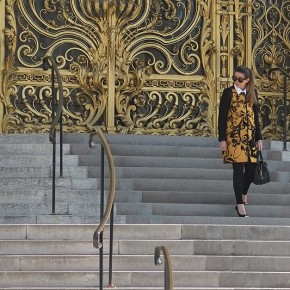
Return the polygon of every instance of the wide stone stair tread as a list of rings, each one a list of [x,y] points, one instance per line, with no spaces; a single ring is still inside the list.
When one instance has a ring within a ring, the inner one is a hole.
[[[43,144],[35,143],[28,144],[30,143],[18,144],[1,144],[0,142],[0,156],[5,155],[32,155],[30,154],[37,155],[46,155],[51,157],[53,152],[53,145],[48,143]],[[68,144],[63,144],[62,151],[63,149],[63,154],[69,154],[70,152],[70,145]],[[56,147],[56,153],[59,155],[60,146],[59,143]]]
[[[269,217],[256,217],[244,218],[242,219],[238,217],[230,217],[208,216],[169,216],[153,215],[147,216],[133,215],[129,215],[125,217],[127,223],[138,224],[142,224],[146,223],[151,224],[172,224],[176,223],[185,224],[209,224],[218,225],[222,224],[227,225],[277,225],[275,226],[283,225],[290,226],[290,219],[282,217],[277,218]]]
[[[174,274],[175,285],[186,287],[188,284],[202,287],[238,287],[241,283],[245,286],[252,287],[282,287],[289,282],[289,272],[260,272],[226,271],[222,272],[218,271],[176,271]],[[73,272],[67,271],[56,272],[28,271],[17,272],[11,271],[4,274],[0,272],[0,279],[2,287],[17,286],[22,286],[24,280],[27,286],[34,287],[38,285],[55,287],[60,286],[67,286],[71,287],[82,286],[93,287],[98,283],[98,272],[92,271]],[[120,271],[114,271],[114,281],[118,281],[118,286],[144,287],[147,286],[162,286],[164,283],[164,275],[163,270],[159,271],[136,271],[132,272]],[[104,275],[105,282],[108,278],[108,274],[105,270]],[[144,286],[144,281],[148,282]]]
[[[135,135],[113,134],[105,134],[105,138],[110,145],[115,144],[137,145],[141,145],[164,146],[190,146],[205,147],[207,148],[212,147],[217,148],[219,144],[217,138],[200,137],[172,136],[158,135],[160,136],[148,135]],[[63,133],[63,139],[65,143],[74,144],[89,144],[89,134],[83,133]],[[93,141],[97,144],[100,143],[98,138],[96,136]],[[267,140],[264,147],[265,149],[269,146]],[[279,147],[279,144],[275,145]]]
[[[183,168],[194,168],[198,167],[205,168],[214,168],[212,169],[219,168],[224,169],[225,167],[219,158],[213,159],[215,158],[208,159],[200,158],[178,157],[155,157],[141,156],[134,158],[130,158],[127,156],[114,156],[114,162],[116,167],[152,167]],[[89,155],[78,155],[79,159],[80,165],[95,166],[100,164],[100,158],[93,158]]]
[[[289,256],[283,258],[275,256],[229,256],[187,255],[171,255],[173,270],[184,271],[188,270],[189,268],[193,271],[229,271],[234,268],[237,271],[259,271],[268,272],[272,271],[277,272],[290,272]],[[98,271],[99,267],[99,255],[90,255],[6,255],[0,256],[0,271],[17,271],[21,268],[21,271],[78,271],[81,267],[83,271]],[[131,255],[114,256],[114,271],[130,271],[132,268],[136,271],[160,271],[160,267],[154,267],[152,255]],[[108,255],[104,255],[104,270],[108,272],[109,259]]]
[[[258,287],[227,287],[174,287],[174,290],[227,290],[285,290],[285,288],[280,288],[274,287],[276,288],[270,287],[272,288]],[[33,287],[25,288],[27,287],[15,288],[16,287],[8,288],[0,288],[0,290],[31,290],[84,290],[98,290],[100,289],[99,285],[98,287],[64,287],[66,288],[60,287]],[[117,287],[118,290],[164,290],[164,286],[160,287],[153,287],[149,286],[151,287]],[[108,285],[106,284],[105,283],[104,287]]]
[[[0,163],[6,167],[37,167],[41,167],[45,166],[52,165],[52,156],[50,155],[0,155]],[[64,155],[63,157],[63,161],[65,165],[72,166],[77,166],[79,161],[78,160],[78,156],[76,155]],[[59,158],[57,158],[55,163],[59,164]]]
[[[116,174],[117,178],[160,178],[160,179],[164,178],[169,179],[167,178],[180,179],[201,179],[205,180],[210,179],[222,179],[226,180],[230,179],[232,175],[232,171],[228,169],[213,169],[191,168],[181,168],[175,169],[177,168],[151,167],[147,167],[116,167]],[[99,177],[100,175],[99,171],[95,170],[95,167],[91,166],[88,168],[90,177]]]
[[[119,144],[110,144],[110,149],[113,156],[123,156],[138,157],[142,156],[153,157],[182,157],[187,156],[194,157],[221,158],[221,153],[218,147],[210,147],[205,150],[204,151],[204,147],[188,146],[152,146],[136,144],[137,145]],[[101,149],[101,145],[99,144],[91,150],[87,149],[88,145],[84,144],[71,144],[71,154],[82,155],[100,155]]]
[[[233,191],[232,184],[232,180],[196,180],[184,179],[180,180],[176,179],[155,179],[151,178],[150,180],[142,178],[136,178],[132,180],[133,185],[133,189],[137,190],[141,188],[145,191],[160,191],[162,188],[162,191],[181,191],[185,192],[187,191],[192,192],[192,191],[207,192],[211,192],[216,189],[217,194],[221,192],[229,192]],[[262,186],[254,185],[251,186],[250,192],[259,193],[271,193],[288,194],[290,190],[290,186],[289,183],[270,182],[266,185]],[[123,181],[128,181],[128,179],[123,179]]]
[[[26,215],[0,216],[0,223],[3,224],[94,224],[100,222],[99,216],[95,213],[91,213],[91,215],[85,215],[87,216],[80,215],[62,214],[38,214]],[[128,217],[124,216],[115,216],[114,219],[114,223],[126,223]]]
[[[231,192],[226,193],[226,192],[221,193],[213,192],[193,192],[171,191],[143,191],[140,197],[141,200],[136,199],[136,202],[153,203],[159,203],[194,204],[227,204],[234,205],[234,200],[233,193]],[[267,205],[271,206],[275,204],[277,206],[290,206],[290,195],[286,193],[287,194],[272,193],[256,192],[249,194],[248,199],[249,204],[246,208],[250,208],[254,205]],[[129,198],[128,193],[123,192],[116,196],[116,201],[121,202],[126,202]]]
[[[262,225],[228,225],[218,224],[220,225],[194,224],[187,225],[179,224],[167,224],[163,225],[157,224],[117,224],[114,229],[115,236],[120,240],[153,240],[178,240],[183,239],[187,240],[198,239],[213,239],[218,240],[222,238],[229,240],[259,240],[263,241],[267,240],[282,241],[286,241],[290,240],[290,226],[280,226],[280,227],[268,225],[260,226]],[[56,224],[52,225],[48,224],[39,225],[35,224],[29,224],[21,225],[16,224],[12,225],[0,225],[0,234],[1,240],[15,239],[16,240],[63,240],[80,240],[87,241],[92,239],[92,234],[99,224],[89,225],[77,224],[73,225],[61,224]],[[107,225],[104,231],[104,238],[109,239],[109,226]],[[239,220],[248,220],[245,218]]]
[[[43,134],[39,133],[41,134],[3,134],[0,139],[0,144],[46,144],[50,143],[49,141],[48,134]]]
[[[39,190],[35,189],[24,189],[20,191],[16,189],[6,190],[0,191],[0,198],[2,204],[13,203],[51,203],[52,199],[52,192],[51,188],[47,189],[43,189]],[[84,203],[99,203],[100,199],[100,190],[96,189],[91,189],[81,190],[75,189],[57,188],[55,198],[57,202],[73,202],[79,203],[79,198]],[[119,201],[142,202],[142,191],[121,191],[117,190],[115,194],[116,196],[116,200]],[[106,189],[105,194],[105,203],[108,192]]]
[[[38,167],[32,167],[26,166],[28,167],[0,167],[0,178],[27,178],[31,177],[36,178],[49,177],[51,180],[52,176],[52,166],[50,166],[44,167],[46,166]],[[63,169],[63,177],[67,177],[86,178],[88,175],[88,167],[84,166],[68,166],[66,165]],[[59,173],[60,171],[58,167],[56,171],[56,176],[59,177]],[[91,171],[94,172],[94,170]],[[99,174],[98,177],[100,176]]]
[[[155,267],[153,258],[155,246],[166,245],[171,255],[173,270],[174,289],[239,289],[279,289],[289,289],[289,259],[290,227],[284,226],[268,226],[200,225],[196,224],[186,225],[177,224],[165,225],[138,225],[121,224],[115,226],[113,247],[114,253],[114,263],[113,280],[118,289],[155,289],[164,285],[164,277],[163,266]],[[61,288],[72,289],[91,288],[96,287],[99,280],[98,263],[98,250],[92,247],[92,234],[98,225],[0,225],[0,284],[3,289],[21,287],[25,280],[25,287],[35,288],[39,285],[45,289]],[[105,262],[104,281],[108,281],[108,271],[109,228],[107,224],[104,234],[104,255]],[[3,268],[7,269],[4,273]]]
[[[0,187],[11,190],[20,188],[27,189],[29,188],[34,189],[48,189],[52,187],[52,179],[48,177],[41,177],[35,178],[31,177],[25,178],[27,177],[15,177],[13,178],[0,178]],[[70,188],[72,182],[70,178],[58,178],[56,181],[56,186],[64,188]]]
[[[158,203],[130,203],[132,204],[124,203],[118,203],[117,214],[126,215],[124,214],[131,215],[129,214],[137,215],[139,212],[139,215],[154,215],[169,216],[167,215],[176,216],[233,216],[237,215],[233,205],[218,204],[194,204]],[[290,218],[289,206],[259,205],[253,205],[247,207],[247,212],[249,216],[254,217],[280,217],[282,214],[284,218]]]

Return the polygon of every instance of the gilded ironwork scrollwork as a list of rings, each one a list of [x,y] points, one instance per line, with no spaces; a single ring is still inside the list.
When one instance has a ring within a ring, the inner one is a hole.
[[[282,137],[284,119],[282,106],[283,102],[283,75],[277,72],[272,75],[274,81],[270,81],[267,76],[267,70],[274,67],[280,67],[289,72],[290,66],[290,38],[289,40],[290,31],[289,16],[290,4],[289,0],[284,1],[270,0],[266,2],[258,0],[254,2],[253,29],[253,66],[255,73],[259,80],[258,83],[261,98],[260,103],[262,113],[263,131],[263,135],[269,139],[281,139]],[[290,140],[289,116],[286,117],[288,135],[288,140]],[[287,109],[290,110],[289,102],[287,102]],[[290,86],[287,87],[289,92]]]
[[[210,38],[211,34],[211,26],[210,13],[211,1],[159,1],[152,1],[152,6],[148,0],[145,5],[136,16],[139,20],[120,31],[120,40],[126,40],[127,45],[126,49],[131,52],[129,71],[142,71],[143,75],[139,77],[142,85],[133,93],[129,92],[128,97],[116,98],[118,114],[117,119],[117,130],[122,132],[166,134],[187,135],[212,135],[214,130],[212,119],[214,112],[214,101],[210,96],[214,88],[213,72],[209,64],[209,59],[213,50],[213,44]],[[118,119],[119,115],[127,117],[125,125],[122,118]],[[159,76],[166,76],[160,80],[154,79]],[[183,79],[189,76],[191,80]],[[120,89],[120,96],[124,95]],[[159,91],[165,86],[165,90]],[[122,112],[118,107],[123,108]],[[200,81],[201,76],[204,81]]]
[[[256,76],[262,115],[261,121],[264,137],[280,140],[283,120],[280,116],[283,78],[279,73],[275,73],[273,81],[268,80],[266,70],[277,65],[289,71],[289,26],[290,0],[281,1],[273,0],[125,0],[5,0],[5,26],[2,33],[5,38],[5,63],[2,67],[0,120],[2,132],[48,132],[51,120],[51,76],[42,70],[42,58],[47,55],[53,56],[60,70],[64,87],[64,105],[63,118],[64,130],[70,132],[87,132],[99,127],[106,131],[137,134],[162,134],[196,136],[216,136],[217,126],[217,108],[221,91],[231,83],[230,77],[235,66],[239,64],[245,64],[253,68]]]

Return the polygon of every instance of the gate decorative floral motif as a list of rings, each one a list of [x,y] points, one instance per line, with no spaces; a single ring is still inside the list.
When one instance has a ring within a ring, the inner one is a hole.
[[[65,96],[63,119],[64,129],[68,132],[87,132],[98,126],[108,132],[140,134],[161,134],[199,136],[216,136],[217,108],[220,94],[224,87],[229,85],[234,66],[242,63],[252,67],[256,73],[262,112],[262,125],[266,138],[281,139],[282,120],[275,113],[280,110],[282,95],[281,76],[277,75],[274,82],[268,81],[265,71],[278,64],[289,70],[289,15],[290,1],[264,0],[253,1],[249,0],[214,1],[210,0],[43,0],[0,0],[0,5],[5,13],[3,47],[0,51],[2,74],[0,113],[1,132],[48,132],[51,121],[51,98],[50,75],[42,70],[42,58],[47,55],[53,55],[61,72]]]

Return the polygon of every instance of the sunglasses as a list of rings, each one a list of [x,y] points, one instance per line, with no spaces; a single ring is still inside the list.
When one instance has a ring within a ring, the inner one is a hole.
[[[241,83],[247,79],[247,78],[238,77],[234,75],[233,74],[232,79],[234,82],[237,81],[240,83]]]

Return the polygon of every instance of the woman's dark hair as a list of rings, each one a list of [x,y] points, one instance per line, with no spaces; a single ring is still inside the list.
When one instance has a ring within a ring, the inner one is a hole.
[[[247,100],[251,105],[256,104],[257,104],[257,99],[255,91],[254,80],[254,75],[252,71],[252,70],[245,66],[241,65],[235,69],[235,72],[238,72],[244,74],[245,78],[248,79],[249,79],[249,81],[246,85],[247,94],[246,98]]]

